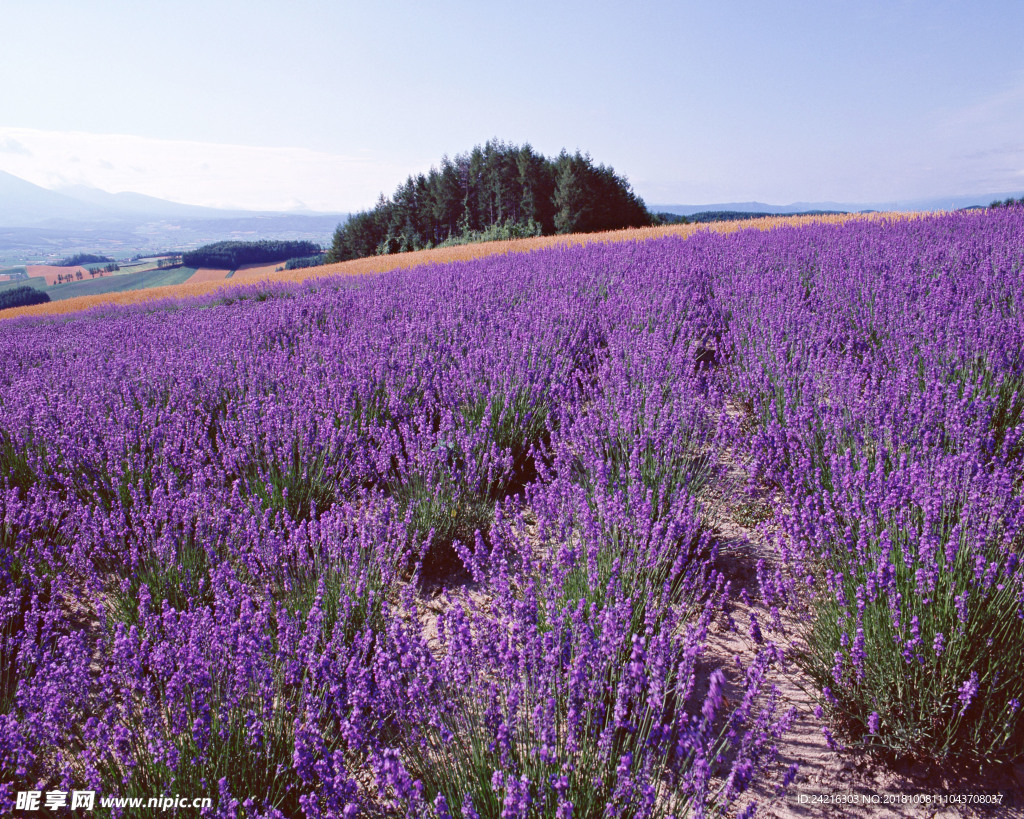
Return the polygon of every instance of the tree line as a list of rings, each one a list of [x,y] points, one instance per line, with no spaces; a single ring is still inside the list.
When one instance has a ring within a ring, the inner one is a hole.
[[[182,264],[187,267],[203,267],[232,270],[246,264],[269,263],[285,261],[291,258],[314,255],[321,252],[320,246],[310,241],[262,240],[254,242],[226,241],[209,244],[182,254]]]
[[[51,300],[48,294],[29,285],[23,285],[0,292],[0,310],[43,303],[47,303]]]
[[[1024,197],[1017,199],[1011,197],[1002,201],[998,200],[993,201],[989,206],[989,208],[1015,207],[1016,206],[1024,205]]]
[[[114,259],[106,256],[84,253],[79,253],[73,256],[67,257],[56,264],[56,266],[67,267],[74,267],[83,266],[91,264],[100,264],[113,263]]]
[[[408,177],[388,200],[382,195],[373,209],[355,214],[336,229],[328,256],[328,262],[435,247],[442,244],[469,241],[502,232],[512,236],[599,231],[650,225],[654,219],[626,180],[603,164],[595,165],[588,154],[562,152],[553,160],[535,152],[528,143],[522,147],[493,140],[450,159],[447,155],[428,173]]]

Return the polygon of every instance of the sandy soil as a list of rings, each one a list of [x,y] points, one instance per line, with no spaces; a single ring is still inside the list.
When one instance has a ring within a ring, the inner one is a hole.
[[[747,634],[752,610],[764,630],[764,639],[777,642],[783,659],[773,667],[771,681],[781,693],[784,709],[795,707],[798,719],[780,744],[779,773],[795,763],[800,767],[792,784],[781,795],[773,788],[761,788],[757,816],[767,819],[786,819],[866,817],[928,819],[935,817],[1024,817],[1024,763],[997,770],[929,770],[922,765],[889,763],[862,752],[830,747],[822,731],[827,724],[815,717],[816,702],[812,682],[792,660],[801,642],[801,624],[792,617],[783,617],[783,634],[765,629],[770,617],[757,598],[756,563],[762,558],[768,566],[775,560],[767,538],[772,528],[771,513],[779,498],[747,489],[741,470],[730,465],[719,486],[711,492],[710,520],[720,545],[718,567],[731,581],[731,614],[735,630],[723,614],[711,639],[706,656],[712,665],[732,668],[738,655],[746,666],[754,657],[757,647]],[[1000,805],[937,804],[918,801],[941,793],[964,797],[970,794],[994,795],[1002,800]],[[744,586],[749,593],[750,607],[739,598]]]

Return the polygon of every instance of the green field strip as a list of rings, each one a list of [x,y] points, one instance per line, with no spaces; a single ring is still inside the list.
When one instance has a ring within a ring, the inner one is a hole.
[[[43,277],[28,277],[30,278],[4,282],[0,282],[0,293],[9,290],[19,287],[30,286],[39,290],[46,291],[48,290]]]
[[[156,269],[135,273],[128,273],[121,275],[108,275],[98,278],[57,285],[44,289],[54,301],[80,296],[97,295],[116,292],[122,292],[183,283],[195,272],[195,268],[178,267],[167,269]]]

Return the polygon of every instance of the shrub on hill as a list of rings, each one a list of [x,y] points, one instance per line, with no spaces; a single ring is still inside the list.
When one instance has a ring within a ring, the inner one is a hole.
[[[50,301],[50,297],[47,293],[28,285],[13,288],[0,293],[0,309],[4,309],[46,303]]]
[[[325,254],[319,253],[313,255],[289,259],[284,265],[284,269],[288,270],[319,266],[325,264]]]
[[[530,220],[526,223],[507,222],[500,224],[494,224],[481,231],[467,231],[457,236],[453,236],[439,244],[438,247],[448,247],[486,241],[504,241],[542,235],[540,223]]]

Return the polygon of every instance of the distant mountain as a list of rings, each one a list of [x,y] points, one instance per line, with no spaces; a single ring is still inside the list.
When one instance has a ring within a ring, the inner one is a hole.
[[[58,190],[49,190],[0,170],[0,227],[48,227],[60,222],[115,222],[170,219],[228,219],[272,216],[291,216],[316,217],[345,215],[306,211],[301,212],[259,211],[214,208],[183,204],[133,192],[113,193],[82,185],[65,187]]]
[[[848,211],[862,208],[839,203],[795,203],[788,205],[772,205],[760,202],[742,202],[717,203],[698,205],[664,205],[656,204],[647,206],[650,211],[656,213],[670,213],[685,216],[690,216],[697,213],[708,212],[768,213],[782,215],[815,210]]]
[[[94,188],[74,185],[54,192],[0,170],[0,262],[6,263],[50,259],[78,252],[98,253],[122,258],[126,255],[163,250],[184,250],[215,241],[269,239],[313,241],[323,245],[328,244],[335,229],[349,215],[307,212],[268,212],[218,209],[183,204],[135,193],[110,193]]]
[[[57,193],[85,204],[97,207],[104,213],[124,218],[129,217],[187,219],[196,218],[200,219],[221,218],[250,215],[251,211],[227,210],[178,203],[132,192],[110,193],[96,188],[78,185],[59,189]]]
[[[45,189],[0,170],[0,227],[20,227],[43,226],[48,222],[57,220],[78,221],[93,221],[98,217],[95,207],[68,196]]]
[[[654,204],[647,207],[653,213],[669,213],[686,216],[702,212],[719,211],[765,213],[781,215],[813,211],[837,211],[853,213],[867,211],[920,211],[953,210],[974,206],[988,206],[992,201],[1021,196],[1024,192],[1003,192],[973,195],[955,195],[908,200],[896,200],[885,202],[852,203],[832,202],[798,202],[786,205],[773,205],[755,201],[706,204],[698,205],[675,205]]]

